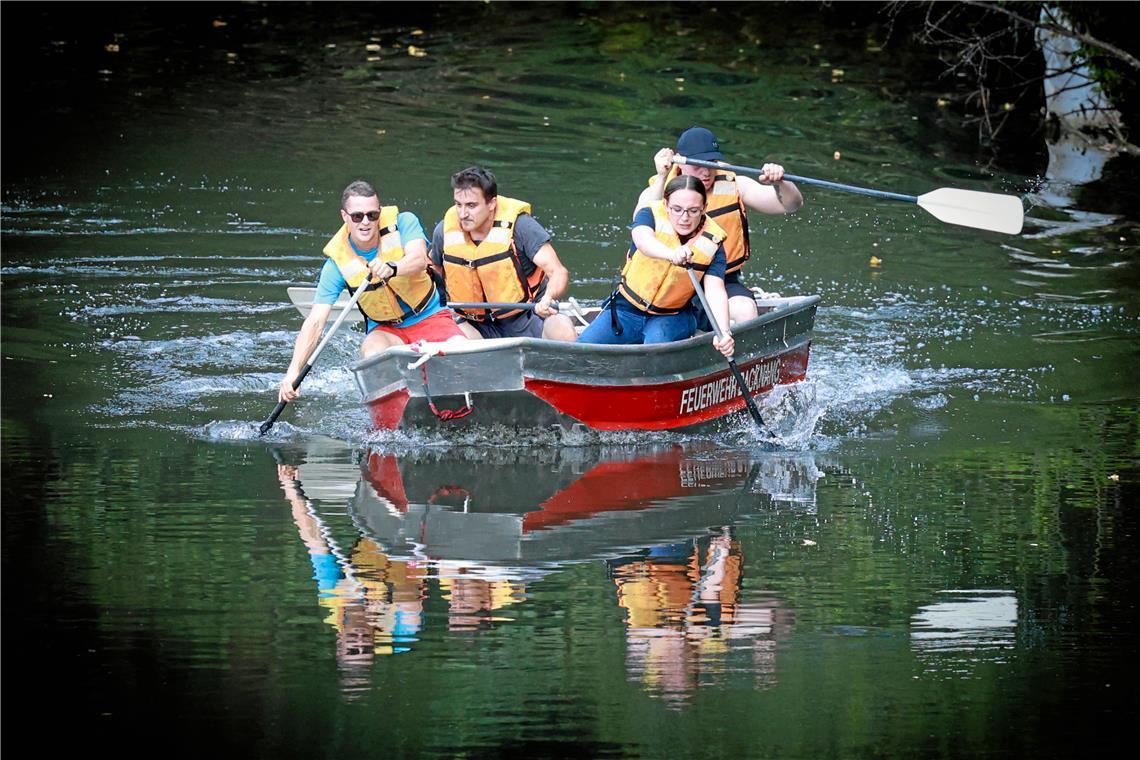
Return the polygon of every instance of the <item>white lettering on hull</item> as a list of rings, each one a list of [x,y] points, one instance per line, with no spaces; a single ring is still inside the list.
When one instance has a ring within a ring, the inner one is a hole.
[[[685,389],[681,394],[679,414],[693,414],[713,406],[727,402],[739,396],[740,391],[734,378],[731,374],[725,377]],[[773,358],[750,367],[742,373],[748,388],[753,392],[775,385],[779,378],[779,358]]]
[[[729,460],[727,461],[701,462],[690,462],[682,463],[680,467],[680,479],[682,487],[695,488],[707,486],[713,481],[739,477],[748,473],[749,463],[743,460]]]

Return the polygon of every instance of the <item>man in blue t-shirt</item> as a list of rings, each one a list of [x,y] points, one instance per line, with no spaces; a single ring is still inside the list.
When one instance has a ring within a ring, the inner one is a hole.
[[[362,356],[369,356],[392,346],[412,343],[418,340],[441,342],[453,339],[466,339],[456,324],[452,312],[441,305],[438,292],[426,272],[428,262],[426,237],[419,219],[409,211],[396,214],[395,226],[402,255],[396,258],[397,249],[385,244],[386,257],[379,254],[382,235],[392,235],[392,229],[381,230],[379,223],[383,212],[376,192],[368,182],[357,181],[350,184],[342,194],[340,214],[344,225],[323,250],[329,257],[322,268],[313,305],[297,336],[291,362],[279,389],[279,401],[290,402],[300,394],[293,385],[320,339],[331,311],[342,291],[350,288],[341,267],[367,267],[369,279],[383,283],[376,291],[368,291],[359,303],[366,317],[367,334],[361,346]],[[371,318],[368,312],[370,308],[380,317]],[[376,307],[368,304],[369,297],[375,299]]]

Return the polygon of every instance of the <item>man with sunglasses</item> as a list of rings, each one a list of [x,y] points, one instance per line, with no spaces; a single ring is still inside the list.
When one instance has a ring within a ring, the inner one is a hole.
[[[703,183],[708,194],[707,215],[729,234],[724,243],[728,259],[725,284],[729,299],[730,319],[737,323],[754,317],[758,314],[753,292],[741,282],[742,267],[751,255],[746,208],[769,214],[793,214],[803,206],[803,197],[794,183],[783,179],[785,169],[779,164],[767,163],[762,166],[763,175],[759,181],[726,170],[688,165],[674,166],[672,162],[674,154],[706,161],[724,161],[718,139],[709,129],[694,125],[679,136],[675,150],[665,147],[653,157],[657,174],[649,180],[649,186],[641,193],[635,213],[661,197],[663,188],[669,180],[679,175],[695,176]],[[707,320],[699,319],[703,329],[707,329]]]
[[[366,319],[366,336],[360,349],[366,358],[389,347],[422,340],[436,342],[466,338],[455,323],[453,313],[442,306],[439,293],[427,270],[427,243],[421,223],[415,215],[392,206],[381,207],[376,191],[368,182],[355,181],[343,190],[340,214],[344,224],[322,250],[328,258],[321,270],[313,305],[296,339],[292,360],[279,388],[279,400],[289,402],[299,395],[293,384],[322,335],[333,306],[345,288],[355,291],[367,278],[376,285],[359,298],[358,306]]]
[[[530,203],[499,195],[495,175],[485,168],[473,166],[455,173],[451,179],[454,203],[434,229],[430,254],[432,266],[446,284],[448,302],[466,303],[534,304],[533,310],[509,307],[457,308],[463,331],[469,338],[530,337],[574,341],[578,336],[570,319],[559,313],[552,301],[565,291],[570,277],[550,242],[552,236],[532,217]]]

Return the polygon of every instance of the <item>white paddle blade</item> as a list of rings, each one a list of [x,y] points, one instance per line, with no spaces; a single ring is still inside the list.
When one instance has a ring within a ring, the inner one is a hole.
[[[940,188],[917,197],[917,204],[940,220],[948,223],[1009,234],[1020,234],[1023,225],[1024,211],[1020,198],[1014,196],[949,188]]]
[[[292,303],[303,316],[307,317],[313,305],[313,301],[317,288],[307,287],[288,287],[287,292]],[[335,319],[348,306],[351,300],[349,294],[345,291],[340,297],[329,314]],[[357,308],[353,310],[346,319],[351,322],[363,322],[364,318]]]

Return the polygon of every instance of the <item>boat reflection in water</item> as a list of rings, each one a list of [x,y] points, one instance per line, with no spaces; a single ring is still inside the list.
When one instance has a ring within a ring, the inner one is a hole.
[[[376,655],[411,651],[426,625],[438,625],[424,610],[432,595],[446,602],[448,631],[479,631],[513,618],[509,608],[526,602],[529,587],[566,564],[604,560],[616,586],[615,609],[625,613],[630,677],[643,683],[650,693],[679,699],[695,686],[738,667],[755,674],[761,687],[772,677],[775,646],[793,619],[775,594],[751,588],[742,600],[742,551],[731,526],[782,501],[813,510],[815,483],[820,475],[811,456],[727,450],[710,444],[629,450],[562,449],[558,450],[451,449],[403,454],[369,452],[360,465],[328,463],[311,454],[300,467],[279,466],[279,476],[314,567],[321,603],[331,610],[327,621],[337,629],[338,659],[351,685]],[[345,504],[358,534],[351,552],[340,552],[309,499]]]

